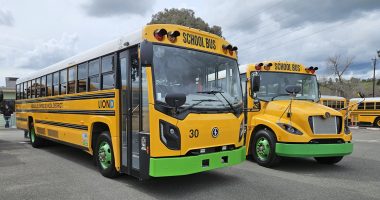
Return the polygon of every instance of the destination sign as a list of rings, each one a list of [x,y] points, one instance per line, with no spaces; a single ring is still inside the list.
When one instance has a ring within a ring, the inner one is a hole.
[[[201,36],[189,33],[183,32],[183,41],[185,44],[189,44],[191,45],[200,47],[215,50],[216,48],[216,42],[214,39],[208,38]]]
[[[290,71],[297,71],[297,72],[301,71],[301,66],[298,64],[282,63],[274,63],[275,70]]]

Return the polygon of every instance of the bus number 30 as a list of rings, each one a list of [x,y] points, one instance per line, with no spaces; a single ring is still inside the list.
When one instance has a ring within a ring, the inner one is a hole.
[[[195,138],[193,137],[197,138],[199,135],[199,130],[197,129],[190,129],[190,132],[189,137],[191,138]]]

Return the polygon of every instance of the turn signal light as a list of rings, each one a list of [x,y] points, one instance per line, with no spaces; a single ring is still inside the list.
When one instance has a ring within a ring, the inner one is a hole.
[[[257,70],[261,70],[261,69],[263,65],[263,63],[259,63],[255,65],[255,69]]]
[[[272,63],[268,63],[264,65],[264,69],[266,70],[270,70],[270,68],[272,65]]]
[[[177,38],[180,34],[180,32],[178,31],[171,31],[167,33],[169,41],[173,43],[176,42]]]
[[[313,74],[316,73],[314,72],[318,70],[318,67],[316,67],[310,66],[310,67],[305,69],[307,73],[308,72],[309,74],[309,72]]]
[[[239,49],[235,46],[230,45],[232,44],[225,45],[227,44],[223,45],[222,46],[223,52],[226,53],[227,53],[227,50],[231,56],[232,54],[233,56],[233,52],[238,50]]]
[[[227,51],[231,51],[233,47],[231,47],[233,46],[229,44],[227,45],[222,45],[223,51],[225,53],[227,53]]]
[[[164,37],[167,33],[168,32],[164,29],[156,29],[154,32],[154,36],[157,40],[161,41],[165,38]]]

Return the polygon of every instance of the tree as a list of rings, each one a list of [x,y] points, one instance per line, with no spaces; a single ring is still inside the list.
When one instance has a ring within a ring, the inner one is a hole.
[[[337,93],[337,95],[342,96],[346,98],[351,97],[349,96],[353,95],[348,92],[353,92],[354,85],[349,81],[345,80],[343,77],[348,70],[351,65],[352,65],[354,58],[353,56],[344,58],[340,55],[329,56],[326,62],[327,67],[330,72],[329,74],[333,74],[333,76],[335,80],[334,83],[332,80],[327,83],[322,83],[322,86],[327,88]]]
[[[222,36],[222,30],[220,26],[215,26],[210,27],[209,24],[199,17],[196,17],[194,11],[190,9],[186,9],[182,8],[182,9],[173,8],[171,9],[164,9],[164,11],[161,11],[153,15],[151,21],[147,24],[176,24],[198,29],[215,34],[219,36]]]

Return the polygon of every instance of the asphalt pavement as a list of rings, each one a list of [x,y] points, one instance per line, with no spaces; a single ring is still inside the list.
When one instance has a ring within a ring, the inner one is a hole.
[[[90,155],[80,150],[58,144],[47,146],[40,149],[32,148],[28,142],[23,137],[23,131],[0,129],[0,199],[118,199],[247,199],[325,199],[353,199],[357,200],[372,199],[380,199],[380,130],[353,129],[354,139],[354,153],[346,157],[336,165],[322,165],[309,158],[294,158],[284,159],[277,167],[272,169],[261,167],[251,161],[246,161],[240,165],[187,176],[160,178],[155,178],[144,182],[125,175],[115,179],[109,179],[100,175],[94,165]]]

